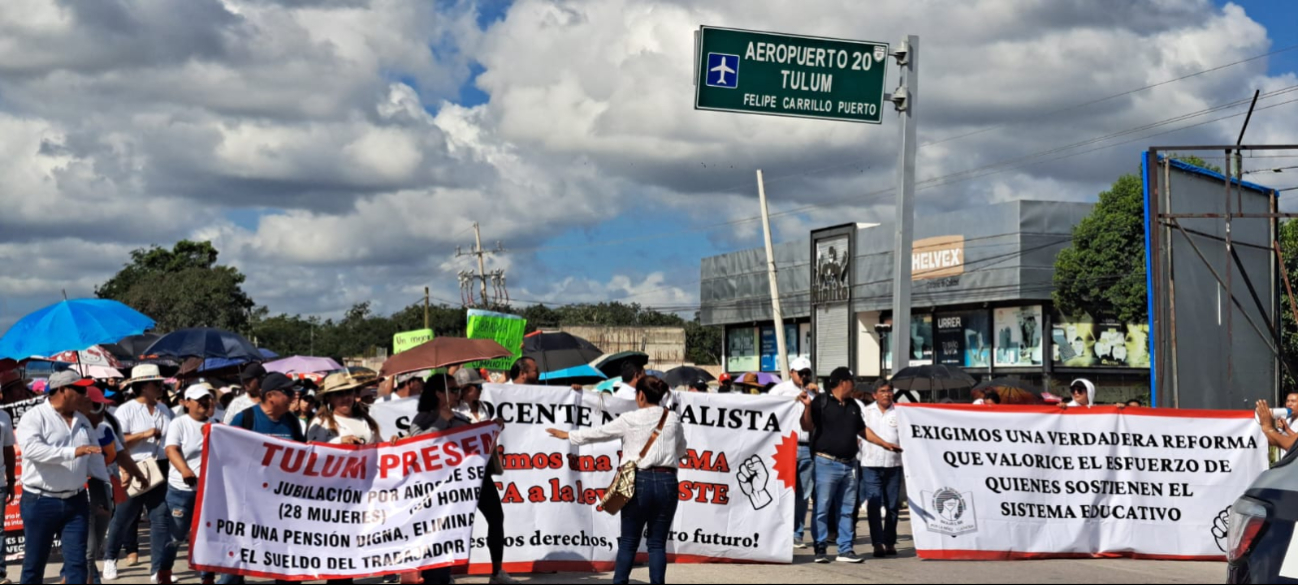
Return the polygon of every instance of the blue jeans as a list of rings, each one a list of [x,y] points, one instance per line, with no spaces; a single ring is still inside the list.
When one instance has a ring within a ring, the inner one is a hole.
[[[155,574],[161,569],[164,551],[169,540],[170,526],[170,512],[167,505],[166,497],[168,488],[165,483],[149,491],[129,499],[115,509],[108,533],[104,555],[105,561],[117,561],[120,549],[126,540],[132,521],[138,517],[142,509],[147,511],[150,522],[150,574]],[[168,475],[164,464],[160,461],[163,476]]]
[[[89,526],[89,500],[85,491],[66,500],[50,497],[42,497],[30,492],[24,493],[21,499],[20,508],[24,526],[25,542],[21,583],[42,583],[55,536],[62,534],[62,551],[68,583],[87,583],[86,551]]]
[[[902,475],[902,467],[881,468],[869,467],[861,467],[861,479],[859,493],[859,500],[868,503],[868,510],[867,514],[871,543],[876,546],[895,546],[897,541],[897,530],[900,500],[900,487]],[[886,517],[881,519],[880,508],[886,508]]]
[[[813,504],[813,538],[817,552],[827,551],[828,545],[828,537],[830,521],[837,516],[838,528],[837,548],[840,555],[853,551],[854,533],[852,514],[856,507],[857,487],[855,466],[820,457],[814,457],[815,500]]]
[[[809,444],[799,444],[797,454],[797,472],[795,484],[794,521],[794,543],[799,542],[803,539],[809,501],[814,489],[812,456]]]
[[[637,472],[635,496],[621,509],[621,532],[613,582],[618,585],[628,583],[639,544],[648,526],[647,543],[649,562],[650,582],[654,584],[665,583],[666,560],[666,545],[670,528],[679,503],[679,486],[676,472],[664,473],[641,470]]]
[[[180,544],[188,539],[195,509],[196,497],[196,492],[178,490],[168,484],[166,488],[166,502],[169,513],[169,529],[170,537],[164,550],[161,565],[162,570],[171,571],[175,564]],[[201,573],[200,578],[206,578],[211,573]]]

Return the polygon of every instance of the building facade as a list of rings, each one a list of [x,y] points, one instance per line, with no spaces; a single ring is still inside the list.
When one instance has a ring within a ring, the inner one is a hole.
[[[846,366],[867,380],[889,376],[894,339],[907,339],[911,365],[936,363],[960,366],[976,378],[1013,377],[1062,395],[1073,378],[1088,377],[1100,384],[1102,401],[1149,398],[1148,324],[1119,323],[1058,314],[1052,303],[1055,256],[1070,244],[1073,227],[1090,213],[1092,204],[1028,200],[916,217],[913,257],[912,327],[904,335],[890,330],[894,232],[892,224],[848,224],[813,230],[807,238],[774,247],[789,354],[810,357],[819,376],[827,376],[835,367]],[[776,370],[774,330],[764,249],[758,248],[703,259],[701,267],[702,323],[725,327],[725,367],[731,372]]]

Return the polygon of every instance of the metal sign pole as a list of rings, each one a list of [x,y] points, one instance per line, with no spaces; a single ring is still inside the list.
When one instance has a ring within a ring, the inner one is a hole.
[[[890,348],[892,352],[892,374],[908,367],[911,350],[911,299],[915,164],[917,145],[915,113],[918,84],[917,73],[919,36],[910,34],[893,55],[897,58],[900,74],[900,86],[891,98],[899,111],[901,144],[899,150],[900,155],[897,170],[895,237],[893,299],[893,323]]]

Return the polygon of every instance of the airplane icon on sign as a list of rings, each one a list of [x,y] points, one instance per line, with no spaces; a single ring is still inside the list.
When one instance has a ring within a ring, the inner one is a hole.
[[[708,53],[708,72],[706,85],[714,87],[731,88],[736,88],[738,84],[738,78],[739,56],[719,53]]]

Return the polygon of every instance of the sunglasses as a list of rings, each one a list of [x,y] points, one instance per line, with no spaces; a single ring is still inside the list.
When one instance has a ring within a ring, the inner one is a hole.
[[[1087,393],[1087,389],[1083,387],[1073,387],[1072,389],[1071,387],[1071,392],[1075,394],[1080,393]]]

